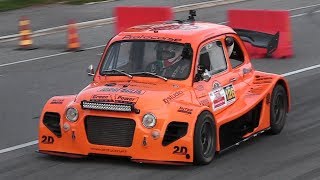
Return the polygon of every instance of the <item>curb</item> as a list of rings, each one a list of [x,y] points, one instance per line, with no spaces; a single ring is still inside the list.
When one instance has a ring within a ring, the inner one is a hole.
[[[172,8],[174,12],[175,13],[188,11],[194,9],[199,9],[212,7],[224,5],[241,2],[249,1],[251,0],[212,0],[214,1],[209,1],[184,5],[178,6]],[[112,17],[108,18],[100,19],[96,20],[88,21],[77,23],[76,24],[79,29],[86,28],[103,25],[112,24],[115,22],[115,17]],[[37,37],[56,33],[63,32],[67,29],[67,25],[63,25],[61,26],[60,26],[49,28],[34,31],[32,36],[30,37]],[[19,35],[20,34],[12,34],[14,35],[1,36],[0,39],[0,43],[16,40],[18,39]]]

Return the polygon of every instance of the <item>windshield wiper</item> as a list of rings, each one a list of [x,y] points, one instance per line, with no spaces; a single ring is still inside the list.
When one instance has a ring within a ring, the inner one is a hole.
[[[169,80],[167,78],[156,74],[157,73],[145,72],[136,72],[134,73],[129,73],[132,75],[148,75],[162,79],[166,81]]]
[[[133,76],[127,73],[122,70],[115,69],[111,69],[109,70],[104,70],[102,71],[103,75],[105,73],[113,72],[117,72],[124,75],[128,76],[130,78],[134,77]]]

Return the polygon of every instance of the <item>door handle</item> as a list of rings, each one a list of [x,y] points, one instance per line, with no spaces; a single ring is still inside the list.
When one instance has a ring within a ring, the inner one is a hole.
[[[238,79],[234,77],[235,78],[231,78],[230,81],[230,83],[234,82]]]

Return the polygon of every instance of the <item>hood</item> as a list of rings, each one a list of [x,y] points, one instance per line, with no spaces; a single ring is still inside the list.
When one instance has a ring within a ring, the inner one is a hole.
[[[79,103],[82,101],[111,102],[116,103],[131,103],[144,106],[148,104],[152,104],[153,105],[158,104],[162,106],[164,104],[169,104],[173,101],[180,98],[185,94],[186,88],[179,85],[173,84],[168,82],[161,84],[146,83],[134,82],[111,82],[104,84],[98,84],[92,83],[78,94],[76,98],[76,102]]]

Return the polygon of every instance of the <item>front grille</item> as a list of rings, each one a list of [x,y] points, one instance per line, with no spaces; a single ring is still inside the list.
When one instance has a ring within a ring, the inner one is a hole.
[[[127,147],[131,147],[135,129],[135,121],[131,119],[122,118],[106,117],[91,116],[87,116],[85,119],[85,124],[86,132],[88,140],[91,144],[104,145],[110,146]]]
[[[83,101],[81,104],[83,109],[99,110],[108,111],[113,111],[128,112],[132,112],[133,110],[133,106],[130,104],[123,104],[105,103],[97,102]]]
[[[43,123],[52,133],[53,133],[58,137],[60,138],[61,136],[60,118],[60,114],[51,112],[47,112],[44,114]]]

